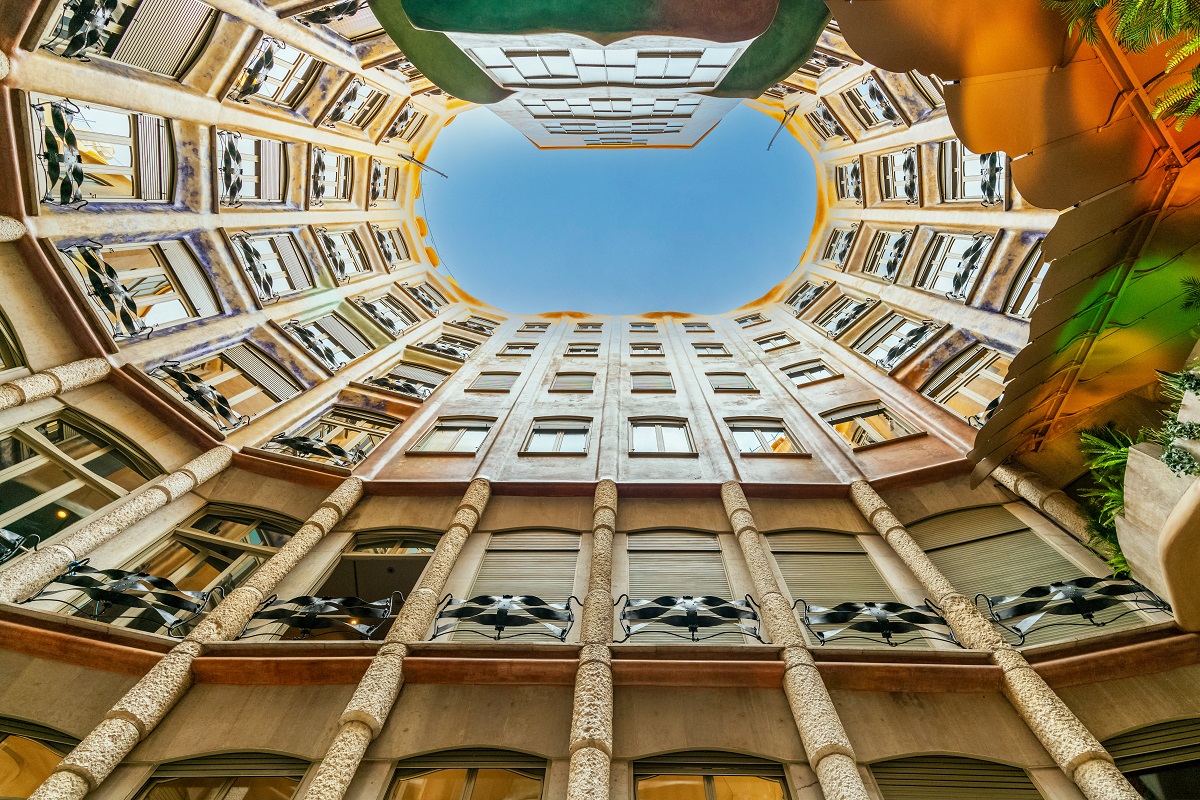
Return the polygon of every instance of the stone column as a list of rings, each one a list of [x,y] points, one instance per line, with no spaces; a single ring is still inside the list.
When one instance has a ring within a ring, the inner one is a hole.
[[[610,795],[610,776],[613,740],[614,693],[610,651],[613,623],[612,572],[617,496],[617,486],[611,479],[602,479],[595,489],[593,521],[593,540],[588,589],[583,605],[581,624],[581,648],[575,688],[570,744],[570,768],[566,800],[607,800]]]
[[[403,685],[403,660],[411,643],[422,641],[434,620],[445,583],[467,539],[480,519],[490,497],[490,482],[483,477],[472,481],[447,530],[442,536],[419,584],[405,601],[382,646],[374,657],[340,718],[338,731],[302,800],[339,800],[343,797],[370,743],[381,732]]]
[[[1067,496],[1063,491],[1052,486],[1039,474],[1012,462],[1006,462],[995,469],[990,475],[1011,491],[1024,499],[1053,520],[1079,541],[1086,542],[1088,538],[1088,520],[1078,504]]]
[[[11,217],[5,216],[0,216],[0,242],[9,242],[18,240],[23,238],[28,232],[26,226],[20,221]],[[0,58],[3,58],[2,66],[4,74],[7,74],[8,62],[7,57],[0,53]],[[4,76],[0,75],[0,80]]]
[[[859,773],[854,751],[813,659],[806,646],[802,631],[789,604],[780,590],[741,486],[734,480],[721,485],[721,496],[732,527],[752,577],[764,624],[773,643],[784,647],[781,656],[785,663],[784,686],[810,765],[816,773],[826,800],[868,800],[869,796]]]
[[[925,588],[964,647],[988,651],[993,662],[1002,668],[1005,695],[1065,774],[1073,780],[1089,800],[1137,800],[1141,797],[1118,770],[1108,752],[1015,648],[1004,641],[997,630],[968,597],[956,589],[932,562],[869,483],[860,480],[851,484],[851,497],[864,516],[905,562]]]
[[[101,381],[109,374],[111,368],[108,362],[100,358],[89,358],[59,366],[5,383],[0,385],[0,411],[57,395]]]
[[[206,452],[156,482],[144,490],[127,498],[122,504],[61,540],[28,555],[0,571],[0,602],[21,602],[40,591],[50,580],[64,572],[71,563],[79,560],[133,525],[217,475],[231,464],[233,450],[222,444]]]
[[[204,644],[231,640],[238,636],[255,611],[289,569],[338,523],[362,495],[363,480],[349,477],[331,494],[288,542],[252,575],[249,581],[229,594],[187,637],[164,656],[108,713],[105,719],[59,763],[52,774],[31,796],[30,800],[80,800],[103,781],[141,739],[150,733],[192,685],[192,661],[201,654]]]

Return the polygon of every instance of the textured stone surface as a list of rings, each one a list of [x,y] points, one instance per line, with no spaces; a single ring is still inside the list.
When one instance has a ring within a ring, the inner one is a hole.
[[[220,473],[230,465],[234,453],[233,449],[225,445],[221,445],[207,451],[183,466],[179,471],[186,471],[192,474],[200,485]]]
[[[606,800],[610,795],[610,782],[611,762],[609,756],[602,751],[592,748],[582,748],[572,753],[569,764],[569,774],[566,800]]]
[[[598,590],[611,592],[613,556],[613,534],[609,528],[593,528],[593,546],[590,565],[589,580],[589,592]]]
[[[1023,669],[1012,669],[1004,673],[1004,692],[1059,766],[1069,775],[1084,762],[1098,759],[1112,761],[1110,757],[1099,742],[1034,670],[1028,667]]]
[[[607,508],[615,513],[617,505],[618,491],[616,483],[611,478],[603,478],[597,482],[594,497],[594,511],[597,512],[603,508]]]
[[[136,726],[143,736],[159,722],[190,686],[192,682],[192,662],[201,652],[201,644],[193,641],[183,641],[169,652],[117,702],[107,716],[111,719],[123,719]]]
[[[613,606],[611,594],[608,590],[599,589],[591,592],[584,599],[580,629],[580,641],[585,644],[607,644],[612,640],[613,618]]]
[[[815,666],[815,661],[806,647],[800,646],[791,646],[784,649],[781,654],[781,658],[785,663],[785,671],[796,667],[811,666]]]
[[[89,784],[89,789],[94,788],[109,775],[122,759],[136,744],[140,738],[137,728],[127,720],[115,719],[105,719],[94,729],[65,757],[55,770],[70,772],[82,777]]]
[[[434,619],[439,601],[438,595],[426,588],[420,588],[409,595],[401,609],[395,622],[385,638],[387,642],[412,643],[422,641]]]
[[[1076,770],[1073,776],[1074,781],[1089,800],[1141,800],[1142,796],[1133,788],[1116,766],[1105,760],[1093,760],[1082,763]]]
[[[355,477],[350,477],[343,481],[322,503],[322,507],[330,507],[339,512],[339,520],[362,498],[364,481]]]
[[[100,358],[88,358],[49,368],[45,371],[57,379],[61,386],[60,391],[65,392],[95,383],[105,378],[109,373],[111,368],[108,362]]]
[[[870,800],[854,759],[842,754],[832,754],[815,764],[814,768],[822,788],[825,800]]]
[[[751,527],[743,530],[737,537],[739,545],[752,578],[756,592],[761,598],[771,593],[779,593],[779,588],[770,561],[761,542],[757,529]]]
[[[589,662],[597,662],[605,664],[611,664],[612,658],[610,649],[606,645],[598,644],[586,644],[580,649],[579,660],[581,664]]]
[[[777,591],[762,597],[760,601],[760,615],[772,643],[785,647],[804,646],[805,642],[800,626],[795,617],[790,603]]]
[[[258,590],[265,597],[272,593],[274,589],[298,564],[325,536],[324,528],[306,522],[277,552],[254,572],[244,585]]]
[[[14,405],[19,405],[54,396],[60,393],[62,388],[60,382],[54,375],[47,372],[39,372],[28,376],[17,378],[7,384],[18,392],[21,401]]]
[[[7,216],[0,216],[0,242],[9,242],[23,238],[28,231],[22,222]],[[8,61],[6,56],[3,64],[5,73],[7,71]]]
[[[88,792],[90,788],[86,779],[79,775],[68,771],[56,771],[30,796],[31,800],[81,800]]]
[[[305,800],[340,800],[344,795],[372,738],[371,730],[367,725],[360,722],[350,722],[339,729],[338,733],[322,761],[314,778],[304,796]]]
[[[854,752],[819,673],[815,667],[798,666],[785,672],[784,687],[809,761],[814,764],[832,753],[840,753],[854,759]]]
[[[427,589],[440,596],[452,570],[470,534],[468,530],[461,528],[452,528],[441,536],[433,554],[423,574],[419,586]]]
[[[970,599],[958,593],[952,593],[941,598],[940,607],[942,615],[952,629],[959,642],[966,648],[990,651],[1008,647],[996,628],[982,613]]]
[[[957,589],[932,562],[907,531],[901,528],[891,530],[884,538],[887,543],[900,557],[925,589],[930,600],[939,606],[943,604],[948,596],[958,593]]]
[[[200,642],[209,642],[232,641],[237,638],[266,597],[260,592],[247,586],[243,586],[235,589],[218,604],[186,638],[191,641]]]
[[[403,659],[408,650],[402,643],[385,644],[373,659],[351,698],[339,721],[342,726],[354,721],[367,725],[373,738],[379,734],[403,684]]]
[[[613,730],[613,680],[610,667],[606,664],[593,661],[580,664],[576,678],[570,744],[572,751],[585,747],[597,748],[611,755]]]
[[[1059,489],[1052,487],[1040,474],[1006,462],[999,466],[990,474],[994,479],[1044,513],[1081,541],[1087,540],[1087,520],[1079,506]]]
[[[490,498],[491,490],[489,481],[485,478],[476,478],[469,485],[460,505],[460,509],[465,507],[473,509],[477,518],[481,516]]]
[[[64,572],[71,562],[77,560],[74,552],[61,545],[53,545],[41,549],[17,561],[10,563],[4,571],[0,573],[0,601],[13,603],[25,600],[37,592],[56,576]]]

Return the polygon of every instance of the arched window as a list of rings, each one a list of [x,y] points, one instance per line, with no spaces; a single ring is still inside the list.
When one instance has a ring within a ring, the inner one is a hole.
[[[1117,766],[1146,800],[1183,800],[1195,796],[1196,787],[1200,785],[1200,717],[1161,723],[1137,729],[1106,740],[1102,743],[1113,757]]]
[[[782,766],[778,763],[750,756],[723,752],[694,751],[668,754],[634,762],[635,800],[787,800],[789,796]]]
[[[869,767],[884,800],[961,800],[968,797],[986,798],[997,800],[1042,800],[1042,796],[1024,770],[1007,764],[957,756],[937,755],[904,758],[874,763]]]
[[[50,776],[64,755],[79,743],[75,738],[43,726],[14,719],[0,718],[0,798],[27,798]]]
[[[9,370],[24,366],[26,362],[18,340],[13,331],[13,327],[1,310],[0,313],[0,375]]]
[[[512,751],[481,749],[437,753],[400,762],[386,800],[534,800],[542,800],[546,764],[545,760]]]
[[[225,753],[171,762],[160,765],[138,796],[138,800],[178,800],[182,798],[203,798],[207,800],[291,800],[311,763],[302,759],[266,753]]]
[[[163,472],[151,459],[82,415],[69,410],[57,415],[21,425],[0,435],[0,525],[6,546],[1,549],[10,557],[21,549],[45,540]]]
[[[315,594],[324,597],[357,597],[370,602],[381,600],[398,591],[407,596],[415,586],[438,543],[440,532],[411,529],[382,529],[359,532],[332,572]]]

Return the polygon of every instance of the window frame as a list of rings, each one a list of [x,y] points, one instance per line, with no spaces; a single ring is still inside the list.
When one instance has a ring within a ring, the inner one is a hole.
[[[406,451],[406,455],[453,457],[477,457],[496,425],[497,420],[493,417],[462,415],[438,417],[423,430],[416,440]],[[453,428],[459,431],[452,444],[457,447],[466,431],[482,428],[485,432],[474,450],[430,450],[425,447],[431,438],[441,430]]]
[[[851,404],[828,410],[819,414],[823,421],[832,428],[838,436],[839,441],[855,452],[913,439],[927,435],[926,431],[922,430],[879,400]],[[905,433],[893,437],[857,443],[855,439],[860,432],[866,440],[872,436],[872,430],[857,422],[861,418],[872,416],[881,412],[892,424],[908,429]],[[850,436],[837,428],[837,424],[842,424],[854,420],[857,424],[856,431]]]
[[[629,342],[629,357],[665,357],[665,349],[662,342]]]
[[[755,344],[765,353],[773,352],[797,344],[798,340],[785,330],[763,336],[757,337],[754,340]],[[782,340],[783,344],[772,344],[769,348],[767,344]]]
[[[497,356],[504,357],[531,357],[537,349],[538,344],[534,342],[510,342],[505,344],[497,354]]]
[[[706,372],[704,376],[708,379],[709,387],[713,392],[722,393],[758,394],[759,390],[754,383],[750,375],[744,372]],[[745,385],[738,387],[719,387],[714,384],[712,378],[721,376],[739,376],[745,379]]]
[[[564,356],[569,357],[598,357],[600,350],[600,342],[573,342],[568,343],[564,351]],[[585,352],[589,350],[592,352]]]
[[[694,353],[696,357],[705,358],[714,358],[731,357],[731,354],[726,344],[722,342],[693,342],[692,344]],[[701,348],[719,348],[719,352],[704,352]]]
[[[1009,370],[1014,356],[975,341],[931,375],[920,390],[921,394],[944,408],[973,427],[980,428],[985,422],[989,407],[1003,395],[1007,380],[995,380],[996,373],[989,371],[990,367],[1000,361],[1009,361],[1005,371]],[[992,398],[986,398],[966,388],[980,377],[999,384],[999,392]],[[961,394],[983,407],[980,411],[967,417],[950,406],[949,402]]]
[[[628,453],[629,457],[698,457],[695,440],[690,429],[690,423],[688,418],[664,416],[639,416],[629,418],[628,423],[629,446]],[[664,427],[676,427],[682,429],[683,434],[687,441],[689,450],[683,451],[670,451],[661,449],[665,447]],[[654,427],[658,449],[651,451],[639,451],[634,449],[636,430],[640,427]]]
[[[798,440],[782,418],[762,417],[732,417],[724,420],[739,456],[756,458],[811,457],[812,454],[799,445]],[[791,452],[775,452],[771,450],[771,441],[761,432],[767,428],[778,428],[791,447]],[[737,437],[739,431],[751,431],[765,451],[744,451]]]
[[[551,380],[551,383],[547,391],[557,393],[576,393],[585,394],[594,392],[596,373],[592,372],[564,371],[560,371],[555,373]],[[564,388],[557,386],[559,378],[564,376],[568,377],[585,376],[590,377],[589,388],[585,389],[571,388]]]
[[[576,457],[589,455],[592,441],[591,432],[593,419],[589,417],[573,416],[555,416],[553,417],[539,417],[534,419],[518,453],[519,456],[527,456]],[[556,433],[555,450],[530,450],[534,438],[541,430],[552,430]],[[584,446],[582,450],[562,450],[561,448],[568,435],[581,429],[584,433]]]
[[[479,373],[463,391],[470,392],[505,394],[511,392],[516,381],[520,376],[521,372],[503,371],[484,371]],[[513,382],[504,388],[491,388],[476,386],[484,376],[505,376],[513,378]]]
[[[809,359],[781,368],[782,371],[795,388],[799,388],[843,377],[843,374],[834,369],[824,358],[818,357]],[[793,372],[800,372],[805,366],[818,364],[831,374],[798,383]]]
[[[1039,304],[1041,287],[1051,264],[1044,256],[1043,244],[1044,240],[1039,240],[1025,257],[1006,294],[1005,303],[1005,315],[1026,321],[1030,320],[1033,312]]]

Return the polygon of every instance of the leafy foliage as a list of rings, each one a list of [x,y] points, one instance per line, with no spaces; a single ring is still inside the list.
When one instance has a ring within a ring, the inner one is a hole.
[[[1200,311],[1200,279],[1192,276],[1189,276],[1182,279],[1183,297],[1182,309],[1186,312],[1191,312]]]
[[[1177,446],[1169,446],[1163,452],[1161,459],[1172,471],[1177,476],[1191,476],[1200,475],[1200,464],[1189,451]]]

